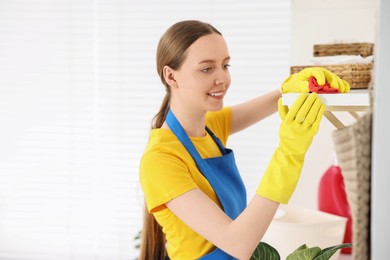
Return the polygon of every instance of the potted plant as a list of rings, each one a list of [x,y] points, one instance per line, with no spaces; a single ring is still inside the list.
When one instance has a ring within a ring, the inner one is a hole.
[[[287,256],[286,260],[327,260],[338,250],[344,248],[349,248],[353,246],[349,243],[337,245],[323,249],[319,247],[307,247],[305,244],[296,249],[296,250]],[[258,260],[262,259],[273,260],[280,260],[280,256],[277,250],[268,244],[264,242],[260,242],[252,255],[250,260]]]

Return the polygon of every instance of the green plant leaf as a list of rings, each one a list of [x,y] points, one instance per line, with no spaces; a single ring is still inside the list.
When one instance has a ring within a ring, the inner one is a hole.
[[[313,247],[309,248],[305,245],[302,245],[292,253],[287,256],[286,260],[312,260],[316,257],[321,254],[322,251],[320,247]]]
[[[306,244],[304,244],[302,245],[295,250],[294,252],[297,251],[304,250],[302,249],[307,249],[308,248]]]
[[[264,242],[260,242],[253,253],[250,259],[251,260],[265,260],[263,259],[272,260],[280,260],[280,256],[276,249]]]
[[[344,248],[348,248],[352,247],[352,244],[348,243],[344,244],[342,244],[326,248],[322,250],[321,254],[317,256],[314,260],[326,260],[330,259],[331,256],[338,250]]]

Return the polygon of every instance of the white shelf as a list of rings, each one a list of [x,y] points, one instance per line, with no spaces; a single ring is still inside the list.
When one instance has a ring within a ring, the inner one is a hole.
[[[338,106],[347,107],[369,107],[370,104],[368,91],[366,89],[362,90],[352,90],[348,93],[330,94],[317,94],[321,98],[324,104],[328,107],[340,107]],[[282,103],[289,106],[293,104],[293,103],[300,94],[301,93],[286,93],[288,94],[283,94]]]
[[[331,112],[333,111],[346,111],[350,113],[354,118],[360,118],[356,111],[368,111],[370,108],[370,97],[367,89],[354,89],[347,93],[333,94],[317,94],[322,100],[326,107],[325,108],[324,116],[337,128],[342,128],[346,126]],[[284,105],[291,106],[300,94],[301,93],[287,93],[282,95],[282,104]]]

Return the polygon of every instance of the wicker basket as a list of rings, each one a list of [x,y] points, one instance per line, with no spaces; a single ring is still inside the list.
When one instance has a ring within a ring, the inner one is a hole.
[[[291,74],[296,73],[300,71],[305,68],[312,67],[323,67],[331,71],[336,74],[341,78],[348,82],[350,85],[351,89],[367,89],[371,80],[371,76],[372,64],[361,64],[358,63],[354,64],[349,64],[327,65],[320,65],[298,66],[292,66],[290,69]]]
[[[324,56],[347,55],[360,55],[363,57],[365,57],[373,55],[373,48],[374,44],[370,43],[350,43],[348,44],[320,44],[314,45],[313,50],[313,54],[315,57]]]

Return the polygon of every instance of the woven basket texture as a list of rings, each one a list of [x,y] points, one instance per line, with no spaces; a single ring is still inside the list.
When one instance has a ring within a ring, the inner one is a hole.
[[[370,260],[370,219],[371,189],[371,140],[372,116],[369,111],[353,125],[334,131],[332,137],[334,142],[337,159],[342,171],[347,197],[351,212],[352,220],[352,243],[353,245],[352,252],[354,260]]]
[[[313,54],[315,57],[324,56],[349,55],[360,55],[363,57],[365,57],[373,55],[373,49],[374,44],[370,43],[350,43],[346,44],[317,44],[313,46]]]

